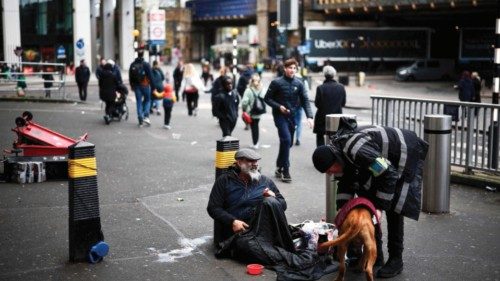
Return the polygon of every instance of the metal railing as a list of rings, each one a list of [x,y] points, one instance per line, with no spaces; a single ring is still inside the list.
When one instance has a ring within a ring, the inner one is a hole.
[[[499,133],[500,105],[494,104],[444,101],[446,100],[426,100],[411,98],[380,96],[371,96],[372,104],[371,121],[373,125],[390,126],[414,131],[419,137],[423,138],[424,116],[428,114],[443,114],[452,115],[453,122],[452,127],[452,139],[451,164],[465,168],[465,173],[472,173],[472,169],[494,172],[499,172]]]
[[[65,86],[66,82],[65,69],[65,64],[61,63],[51,63],[17,62],[12,62],[0,61],[0,65],[16,66],[17,67],[21,66],[25,70],[28,68],[33,71],[13,71],[10,68],[9,72],[0,72],[0,92],[9,92],[16,93],[18,82],[23,81],[25,82],[27,86],[23,91],[27,94],[31,92],[43,92],[47,90],[53,91],[57,91],[59,96],[65,99],[66,97]],[[55,80],[50,80],[52,83],[52,87],[44,87],[45,80],[41,76],[45,74],[51,74]],[[44,71],[43,68],[51,67],[55,71]]]

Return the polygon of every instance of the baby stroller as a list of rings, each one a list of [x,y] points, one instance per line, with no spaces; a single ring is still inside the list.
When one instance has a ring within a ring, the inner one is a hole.
[[[124,85],[122,84],[117,86],[116,91],[116,97],[115,101],[114,108],[111,118],[115,120],[119,121],[123,118],[128,121],[129,114],[128,105],[127,107],[126,101],[128,93],[128,88]]]

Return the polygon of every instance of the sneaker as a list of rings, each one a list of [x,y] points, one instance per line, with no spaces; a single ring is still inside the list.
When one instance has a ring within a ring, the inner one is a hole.
[[[300,142],[298,139],[295,143],[296,146],[300,146]]]
[[[161,113],[158,109],[156,112],[156,115],[161,116]]]
[[[258,150],[260,148],[260,144],[258,143],[254,145],[251,147],[255,150]]]
[[[284,169],[282,172],[282,175],[281,180],[286,183],[288,183],[292,181],[292,179],[290,175],[289,171]]]
[[[149,118],[147,117],[146,116],[143,120],[144,123],[149,126],[151,125],[151,122]]]
[[[104,118],[105,124],[108,125],[110,124],[111,120],[111,118],[107,115],[105,115]]]
[[[164,125],[163,128],[169,130],[171,129],[171,126],[169,125]]]
[[[381,278],[390,278],[394,277],[402,272],[403,268],[403,263],[402,258],[398,257],[389,257],[388,261],[386,262],[384,266],[377,271],[376,277]]]
[[[281,179],[282,177],[282,169],[281,167],[277,167],[275,171],[275,175],[276,177]]]
[[[197,116],[198,110],[198,108],[195,108],[193,111],[193,115],[196,116]]]

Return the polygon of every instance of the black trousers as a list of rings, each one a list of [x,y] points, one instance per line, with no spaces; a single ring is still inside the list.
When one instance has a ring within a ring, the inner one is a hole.
[[[253,144],[256,145],[259,141],[259,123],[260,119],[261,118],[257,119],[252,118],[252,123],[250,124],[252,137]]]
[[[113,117],[112,116],[115,106],[115,101],[105,101],[105,114],[109,116],[109,117]]]
[[[388,241],[388,252],[390,257],[397,257],[401,258],[404,247],[403,243],[404,241],[404,217],[401,215],[391,211],[387,211],[386,214],[387,221]]]
[[[193,115],[193,110],[197,109],[199,96],[198,92],[194,93],[183,93],[186,97],[188,111],[188,115],[190,116]]]
[[[77,83],[79,94],[79,96],[81,101],[85,101],[87,97],[87,89],[88,83]]]
[[[224,118],[220,118],[222,119],[219,119],[219,124],[222,131],[222,135],[223,137],[227,136],[231,136],[232,132],[234,129],[236,125],[236,122],[232,122],[229,120]]]
[[[318,147],[324,145],[325,145],[325,141],[324,136],[326,135],[318,133],[316,135],[316,146]]]
[[[164,125],[169,125],[171,117],[171,114],[173,106],[167,106],[163,105],[164,111]]]

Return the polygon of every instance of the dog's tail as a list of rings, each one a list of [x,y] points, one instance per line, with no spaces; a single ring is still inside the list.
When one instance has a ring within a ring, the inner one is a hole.
[[[342,233],[337,239],[326,242],[323,243],[318,245],[318,252],[325,252],[331,247],[333,247],[346,242],[348,239],[354,237],[359,233],[360,229],[356,227],[349,227],[346,232]]]

